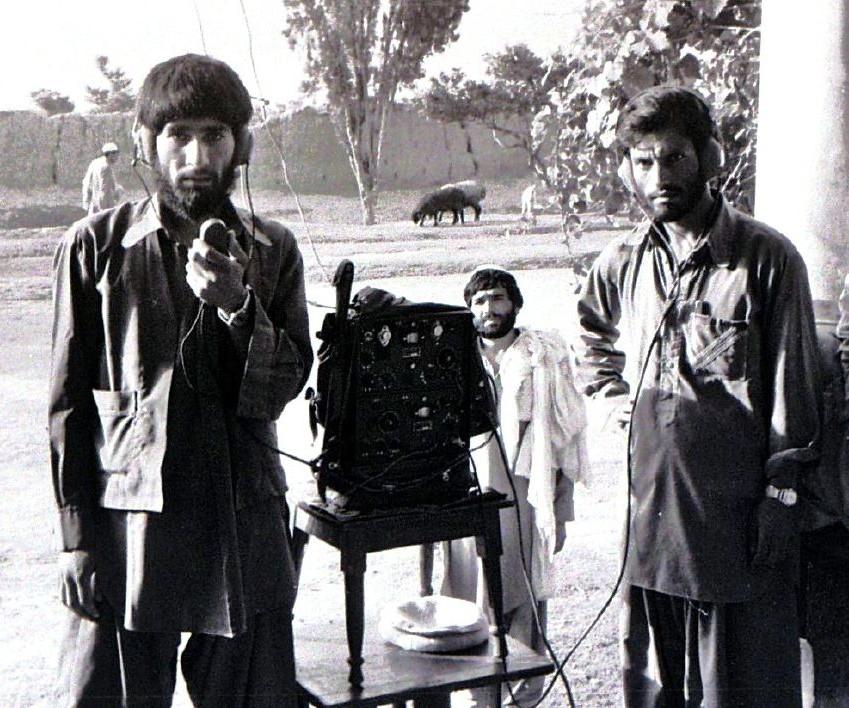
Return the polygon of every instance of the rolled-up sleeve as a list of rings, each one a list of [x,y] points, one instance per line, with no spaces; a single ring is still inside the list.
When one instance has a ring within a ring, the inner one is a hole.
[[[766,311],[763,325],[765,377],[769,422],[769,456],[766,463],[766,478],[778,486],[790,486],[795,484],[798,474],[818,458],[821,400],[817,343],[813,309],[806,268],[800,255],[793,248],[775,273],[771,283],[771,307]]]
[[[96,360],[95,349],[100,336],[96,291],[91,280],[93,269],[94,245],[87,241],[85,232],[77,232],[73,227],[65,235],[55,254],[53,268],[53,313],[52,350],[48,416],[52,479],[59,515],[62,550],[89,549],[93,547],[93,512],[97,502],[97,461],[93,436],[93,421],[96,414],[92,393],[93,364]]]
[[[237,412],[239,416],[272,421],[279,417],[287,403],[299,393],[307,379],[313,359],[306,304],[303,260],[292,235],[286,232],[286,237],[278,247],[282,248],[279,270],[274,276],[275,287],[267,306],[256,297],[252,335],[248,344],[247,355],[239,393]]]

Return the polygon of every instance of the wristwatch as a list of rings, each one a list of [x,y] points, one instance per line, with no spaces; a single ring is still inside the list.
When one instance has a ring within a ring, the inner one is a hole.
[[[765,492],[767,497],[777,499],[779,502],[788,507],[793,506],[797,503],[798,497],[796,490],[792,488],[778,488],[770,484],[766,488]]]
[[[231,313],[226,313],[219,308],[218,313],[219,318],[226,324],[231,327],[238,327],[244,325],[250,316],[252,299],[252,288],[248,285],[246,288],[246,294],[244,302],[239,309]]]

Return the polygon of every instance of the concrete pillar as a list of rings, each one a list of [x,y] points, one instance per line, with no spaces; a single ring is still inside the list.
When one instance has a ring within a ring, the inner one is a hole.
[[[755,216],[786,234],[800,250],[807,264],[814,298],[835,301],[840,292],[843,276],[849,269],[849,98],[846,88],[849,77],[849,0],[813,0],[809,2],[790,0],[762,0],[760,84]]]

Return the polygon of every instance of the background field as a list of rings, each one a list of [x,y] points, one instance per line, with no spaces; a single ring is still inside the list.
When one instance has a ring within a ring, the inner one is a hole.
[[[0,705],[49,706],[61,612],[54,582],[53,505],[47,458],[45,412],[50,330],[49,281],[50,258],[63,225],[75,216],[76,189],[21,192],[0,191],[0,331],[4,332],[0,372],[0,493],[6,512],[0,516],[0,609],[4,618],[0,632]],[[522,183],[491,184],[481,222],[461,226],[417,227],[408,217],[417,196],[412,191],[381,194],[380,224],[362,228],[356,197],[302,196],[307,224],[300,223],[292,198],[266,191],[253,195],[257,213],[279,217],[296,232],[308,267],[311,328],[316,330],[334,295],[326,279],[343,256],[352,259],[357,269],[355,289],[370,283],[413,299],[458,303],[468,270],[481,262],[496,262],[515,269],[527,303],[519,322],[534,326],[560,329],[568,338],[574,335],[575,276],[554,215],[543,216],[536,228],[527,228],[517,220]],[[567,653],[607,598],[618,571],[618,545],[625,500],[622,479],[623,442],[619,434],[601,429],[607,410],[592,410],[591,449],[594,465],[592,483],[577,490],[576,521],[569,526],[569,539],[557,565],[558,595],[550,604],[550,640],[559,655]],[[618,704],[616,632],[616,602],[566,667],[579,706],[606,706]],[[295,623],[306,617],[325,616],[331,635],[344,639],[343,591],[338,555],[319,541],[307,546]],[[369,555],[366,582],[367,614],[372,618],[385,603],[418,593],[417,552],[411,548]],[[281,444],[287,450],[307,458],[319,452],[311,444],[305,404],[300,399],[289,405],[279,424]],[[315,491],[309,471],[296,463],[286,463],[292,504]],[[596,252],[613,232],[600,220],[572,247],[576,256]],[[567,702],[559,684],[546,705],[561,706]],[[174,704],[188,705],[181,692]]]

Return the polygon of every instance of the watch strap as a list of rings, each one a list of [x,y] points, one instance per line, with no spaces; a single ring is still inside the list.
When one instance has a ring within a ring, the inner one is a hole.
[[[243,303],[239,309],[231,313],[227,313],[219,308],[218,313],[219,318],[226,324],[231,327],[237,327],[245,325],[250,317],[253,292],[251,286],[247,284],[246,289],[246,295]]]

